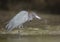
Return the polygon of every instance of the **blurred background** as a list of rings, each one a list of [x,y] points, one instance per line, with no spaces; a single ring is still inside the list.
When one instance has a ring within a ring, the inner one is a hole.
[[[43,18],[42,21],[37,22],[33,23],[32,21],[33,25],[31,25],[35,27],[35,25],[39,25],[36,27],[41,27],[41,24],[43,28],[44,27],[43,24],[46,25],[46,24],[50,26],[55,26],[56,25],[57,27],[57,24],[59,29],[60,22],[59,17],[60,19],[60,0],[0,0],[0,28],[4,28],[8,21],[13,17],[19,12],[22,10],[28,10],[29,8],[30,7],[32,11],[38,12],[36,13]],[[47,21],[45,21],[46,18]],[[40,23],[39,24],[39,22],[40,22]],[[45,24],[45,22],[46,22],[46,23]],[[30,26],[30,25],[29,24],[29,26]],[[47,27],[48,27],[48,26],[47,25]],[[55,29],[55,28],[54,27],[54,29]]]
[[[6,42],[18,42],[21,41],[21,42],[40,42],[41,41],[41,42],[57,42],[58,41],[58,42],[60,41],[60,36],[48,36],[44,34],[51,34],[52,35],[53,34],[53,35],[60,35],[60,0],[0,0],[0,33],[3,33],[4,32],[5,33],[4,29],[5,30],[5,27],[9,20],[15,16],[18,12],[20,12],[21,10],[28,10],[30,8],[32,11],[35,11],[42,18],[42,20],[34,20],[32,22],[29,23],[26,23],[24,24],[24,27],[26,29],[20,31],[23,31],[23,35],[25,34],[28,34],[28,35],[35,35],[36,34],[36,35],[39,35],[42,34],[42,36],[38,36],[38,37],[32,36],[32,37],[31,36],[26,37],[22,36],[22,38],[20,38],[20,40],[19,39],[15,39],[16,37],[12,35],[9,35],[9,36],[5,35],[5,36],[0,34],[0,38],[2,38],[2,39],[0,39],[1,42],[5,42],[6,41]],[[9,36],[12,38],[14,38],[14,39],[10,39]],[[3,32],[1,32],[2,30]],[[4,39],[3,41],[2,39]],[[5,40],[5,39],[7,39],[7,40]],[[31,33],[31,34],[28,33]],[[34,33],[36,33],[34,34]],[[6,37],[8,37],[6,38]],[[16,30],[16,29],[15,29]],[[43,35],[44,35],[44,36]],[[4,36],[4,37],[3,37]],[[11,36],[12,36],[12,37]],[[15,37],[15,38],[14,38]],[[8,38],[8,39],[7,38]],[[24,41],[23,41],[24,40]]]
[[[34,10],[45,11],[49,11],[51,13],[59,13],[60,7],[60,1],[58,0],[0,0],[0,9],[3,10],[15,10],[13,9],[17,10],[18,9],[23,9],[21,8],[25,9],[28,8],[28,5],[31,6],[32,9]]]

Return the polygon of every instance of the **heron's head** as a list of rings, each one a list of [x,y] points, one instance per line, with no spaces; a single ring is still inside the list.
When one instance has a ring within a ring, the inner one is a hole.
[[[27,13],[30,15],[28,15],[28,19],[29,21],[34,19],[32,18],[36,18],[40,20],[41,20],[41,17],[40,17],[34,12],[31,11]]]

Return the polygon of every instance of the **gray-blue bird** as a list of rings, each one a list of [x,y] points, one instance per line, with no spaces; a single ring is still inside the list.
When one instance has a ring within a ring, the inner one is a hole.
[[[32,20],[34,19],[32,18],[36,18],[40,19],[42,18],[38,16],[35,12],[31,11],[30,12],[28,11],[23,10],[25,11],[21,11],[15,16],[10,20],[6,26],[7,31],[11,31],[15,28],[17,27],[21,28],[25,22]]]

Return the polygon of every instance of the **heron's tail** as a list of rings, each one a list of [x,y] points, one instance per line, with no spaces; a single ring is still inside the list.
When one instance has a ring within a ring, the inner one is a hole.
[[[8,24],[6,26],[6,30],[9,32],[13,30],[14,29],[12,25]]]

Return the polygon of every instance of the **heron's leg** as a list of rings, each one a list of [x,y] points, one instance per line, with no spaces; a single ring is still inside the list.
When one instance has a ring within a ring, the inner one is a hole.
[[[22,26],[17,27],[19,28],[18,33],[19,35],[20,33],[20,27]]]
[[[20,33],[21,35],[21,31],[20,31],[22,27],[23,29],[23,25],[21,25],[17,27],[19,28],[18,32],[18,37],[22,37],[21,36]]]
[[[18,28],[18,38],[22,37],[20,35],[20,26],[18,26],[19,30]]]
[[[20,25],[19,28],[18,33],[20,34],[21,33],[20,29],[23,28],[23,25]]]

